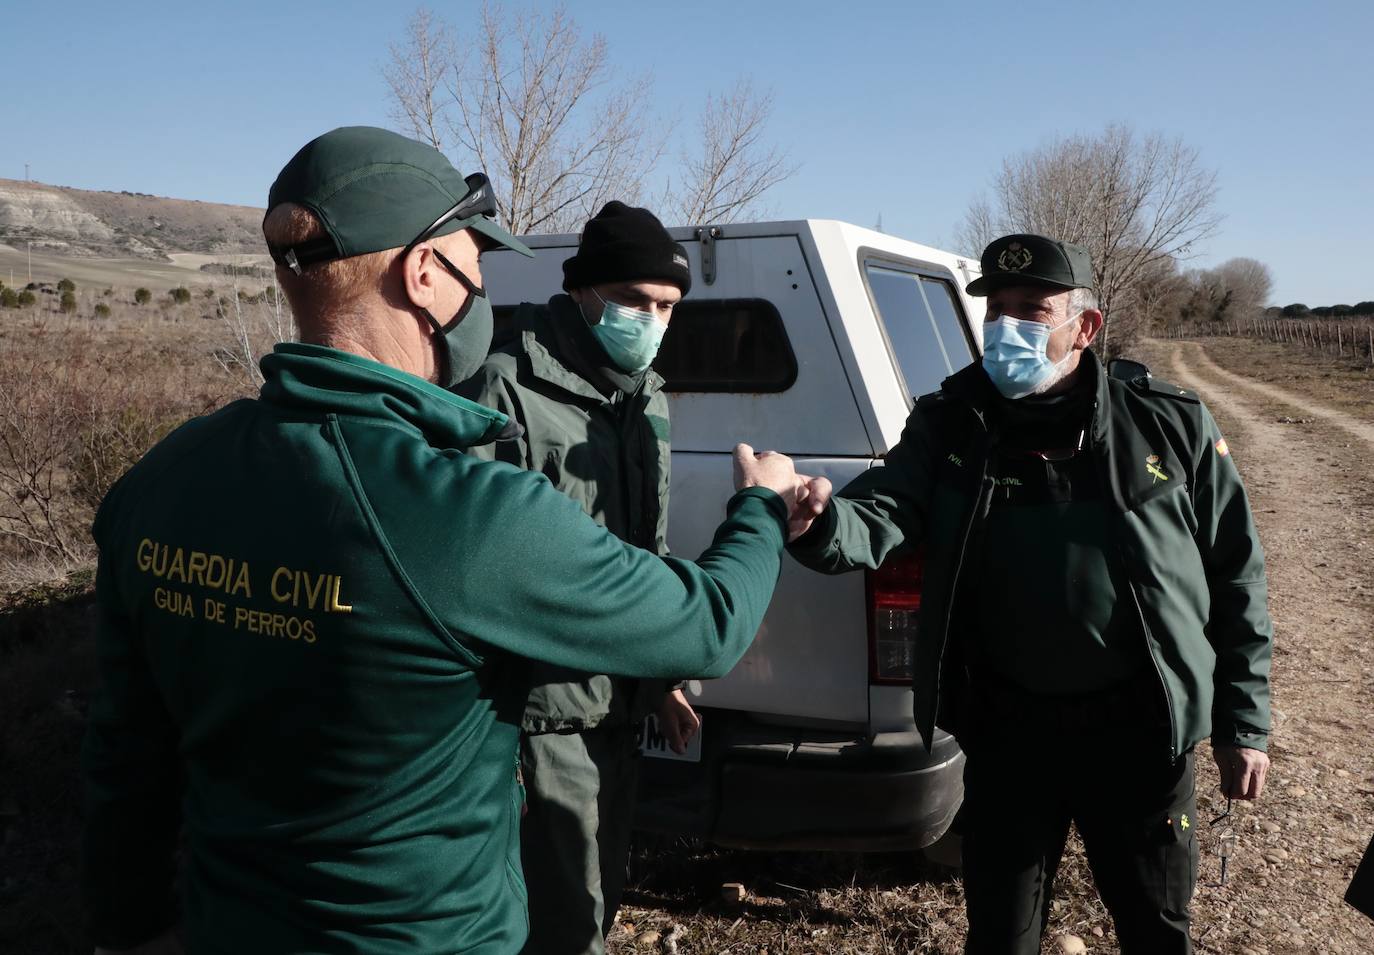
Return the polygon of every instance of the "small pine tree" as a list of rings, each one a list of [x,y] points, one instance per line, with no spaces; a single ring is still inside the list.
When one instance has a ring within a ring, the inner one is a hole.
[[[191,299],[191,293],[189,289],[183,286],[172,289],[169,293],[170,298],[174,303],[179,305],[188,303]]]
[[[67,278],[62,278],[57,284],[57,288],[59,292],[74,292],[76,287],[74,282]]]
[[[36,297],[31,290],[26,289],[19,292],[17,296],[17,307],[24,308],[33,306],[36,302]]]
[[[61,294],[59,304],[61,311],[69,314],[75,312],[77,307],[77,301],[73,291],[69,290],[64,290]]]
[[[95,316],[102,319],[110,317],[111,311],[110,307],[106,304],[104,302],[95,304],[94,311]]]
[[[134,295],[134,302],[138,305],[144,305],[151,301],[151,292],[146,288],[140,287],[135,290]]]
[[[12,289],[5,287],[0,288],[0,307],[9,308],[14,308],[18,307],[18,303],[19,293]]]

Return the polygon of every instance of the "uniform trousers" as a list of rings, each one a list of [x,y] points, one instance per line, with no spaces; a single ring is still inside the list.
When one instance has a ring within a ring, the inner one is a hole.
[[[968,731],[958,734],[966,753],[964,801],[956,825],[962,836],[964,882],[969,928],[965,951],[971,955],[1037,955],[1052,897],[1053,885],[1071,821],[1078,829],[1100,897],[1113,918],[1122,955],[1172,955],[1191,952],[1188,907],[1196,883],[1198,857],[1193,753],[1170,759],[1162,707],[1139,703],[1138,684],[1128,689],[1069,699],[1040,698],[1001,686],[980,686],[967,712]]]
[[[634,726],[616,725],[577,731],[541,733],[521,737],[521,765],[528,807],[521,826],[521,854],[529,901],[530,933],[524,952],[528,955],[601,955],[624,890],[639,760]]]

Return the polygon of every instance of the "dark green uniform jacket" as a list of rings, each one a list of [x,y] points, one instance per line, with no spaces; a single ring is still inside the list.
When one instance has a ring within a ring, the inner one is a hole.
[[[633,377],[614,366],[592,333],[576,303],[568,295],[556,295],[543,307],[523,303],[512,320],[519,337],[490,355],[478,374],[457,389],[465,397],[506,414],[523,426],[522,436],[474,448],[472,453],[545,474],[556,488],[580,504],[595,521],[626,542],[665,556],[670,471],[669,414],[661,377],[651,370]],[[532,733],[587,729],[605,723],[622,725],[639,720],[659,703],[668,684],[580,673],[542,662],[531,667],[532,688],[522,727]]]
[[[663,677],[689,672],[723,676],[748,648],[776,582],[786,514],[777,495],[753,488],[734,497],[712,547],[695,563],[656,556],[607,534],[538,474],[475,459],[460,450],[495,436],[506,419],[401,371],[332,349],[284,344],[265,360],[262,394],[186,424],[158,445],[115,486],[98,512],[98,648],[105,685],[93,703],[85,754],[88,788],[87,879],[96,943],[120,948],[150,937],[171,923],[172,861],[182,821],[188,844],[185,924],[192,952],[516,952],[528,931],[518,843],[520,796],[514,772],[527,657],[589,671]]]
[[[1272,641],[1262,552],[1240,477],[1212,417],[1194,394],[1148,377],[1127,383],[1109,378],[1090,351],[1079,367],[1096,392],[1087,443],[1099,466],[1111,513],[1109,535],[1117,549],[1152,666],[1157,673],[1171,718],[1170,754],[1176,758],[1210,733],[1214,743],[1265,749],[1269,725],[1268,681]],[[986,516],[993,487],[988,458],[998,436],[989,426],[990,403],[1001,399],[976,363],[945,380],[940,392],[920,398],[887,461],[851,482],[791,551],[806,565],[828,572],[877,566],[899,546],[925,544],[925,571],[914,665],[914,701],[917,726],[929,742],[935,723],[958,733],[957,700],[965,672],[950,623],[967,544]],[[994,600],[997,580],[978,581],[974,594]]]

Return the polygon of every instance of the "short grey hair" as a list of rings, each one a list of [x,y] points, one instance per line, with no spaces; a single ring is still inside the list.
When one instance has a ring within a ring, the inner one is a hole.
[[[1074,288],[1070,290],[1067,309],[1070,317],[1078,317],[1083,311],[1091,309],[1095,310],[1099,308],[1099,299],[1095,290],[1088,288]]]

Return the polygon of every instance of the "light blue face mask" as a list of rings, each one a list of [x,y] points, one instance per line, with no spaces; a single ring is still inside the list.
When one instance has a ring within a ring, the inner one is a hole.
[[[982,365],[999,392],[1009,399],[1018,399],[1034,393],[1039,388],[1057,377],[1072,356],[1072,350],[1059,362],[1050,361],[1046,352],[1049,339],[1053,332],[1078,318],[1074,316],[1052,327],[1040,322],[1018,319],[1004,315],[984,324],[984,349]]]
[[[615,365],[630,374],[640,374],[648,368],[656,356],[668,326],[651,312],[639,310],[605,300],[593,288],[592,292],[603,302],[601,321],[590,328]]]

